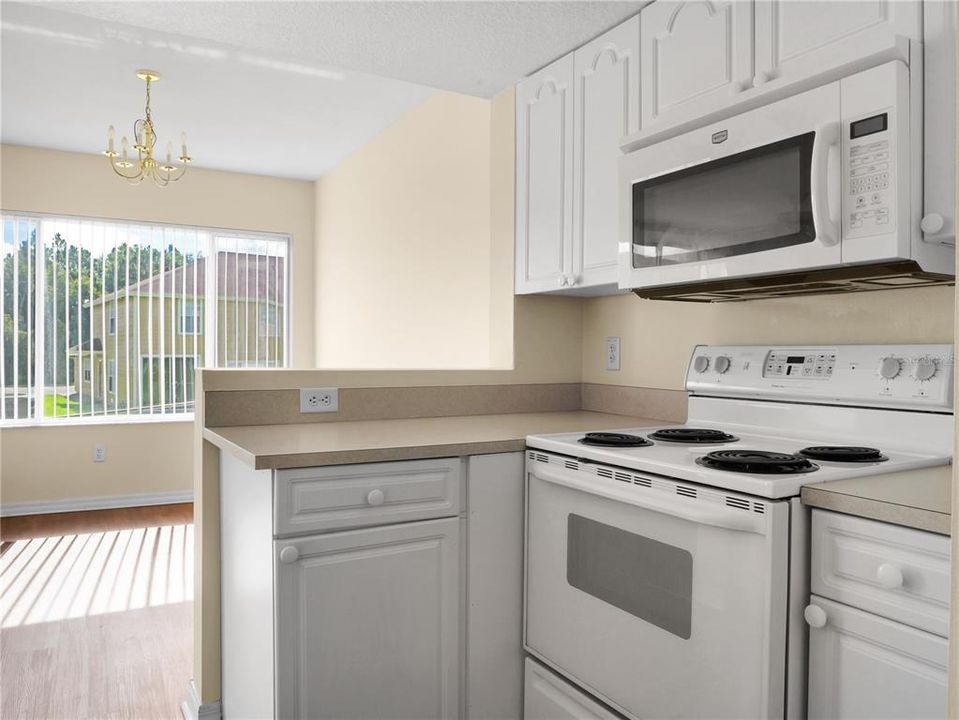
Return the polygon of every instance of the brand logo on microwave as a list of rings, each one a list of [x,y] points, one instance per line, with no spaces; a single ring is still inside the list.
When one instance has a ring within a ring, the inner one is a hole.
[[[713,144],[719,144],[727,140],[728,136],[728,130],[722,130],[712,134],[711,139]]]

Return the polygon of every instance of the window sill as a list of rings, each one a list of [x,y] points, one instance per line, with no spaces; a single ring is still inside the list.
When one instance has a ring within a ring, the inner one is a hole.
[[[5,429],[59,427],[99,425],[98,426],[147,424],[166,423],[185,423],[194,421],[194,413],[183,413],[179,414],[109,417],[111,416],[95,417],[49,418],[42,420],[6,420],[0,421],[0,431]]]

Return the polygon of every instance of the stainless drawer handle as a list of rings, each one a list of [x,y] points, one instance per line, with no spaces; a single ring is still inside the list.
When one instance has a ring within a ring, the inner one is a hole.
[[[299,552],[296,546],[289,546],[282,548],[279,554],[279,558],[282,563],[291,564],[297,561],[299,557]]]
[[[888,563],[881,563],[877,569],[876,576],[879,583],[882,587],[889,589],[894,589],[902,587],[904,583],[904,578],[901,569],[895,565]]]
[[[369,492],[366,499],[368,504],[372,506],[378,506],[384,503],[385,495],[381,489],[374,489]]]
[[[825,610],[821,606],[809,604],[804,610],[804,617],[808,625],[814,628],[821,628],[825,626],[828,618]]]

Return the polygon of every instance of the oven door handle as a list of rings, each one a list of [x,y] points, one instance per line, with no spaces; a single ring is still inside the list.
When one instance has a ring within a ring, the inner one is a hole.
[[[839,243],[841,234],[838,219],[835,180],[841,172],[839,165],[839,154],[840,134],[839,123],[834,122],[820,126],[816,129],[812,153],[810,176],[810,190],[813,221],[818,241],[825,246],[834,246]]]
[[[728,530],[766,535],[767,530],[766,515],[746,510],[729,508],[718,504],[714,507],[709,503],[696,498],[689,498],[677,495],[672,496],[654,491],[644,492],[647,488],[634,486],[540,463],[531,463],[529,472],[540,480],[664,514],[694,523],[708,525]]]

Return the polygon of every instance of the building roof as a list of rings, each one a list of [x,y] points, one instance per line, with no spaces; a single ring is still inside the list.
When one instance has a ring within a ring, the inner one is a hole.
[[[279,257],[220,251],[217,255],[217,296],[221,298],[245,298],[277,302],[281,302],[284,297],[285,277],[285,258]],[[158,295],[162,292],[167,295],[204,297],[206,293],[206,257],[200,257],[197,261],[184,264],[140,281],[94,300],[95,305],[118,297],[122,298],[128,295]]]

